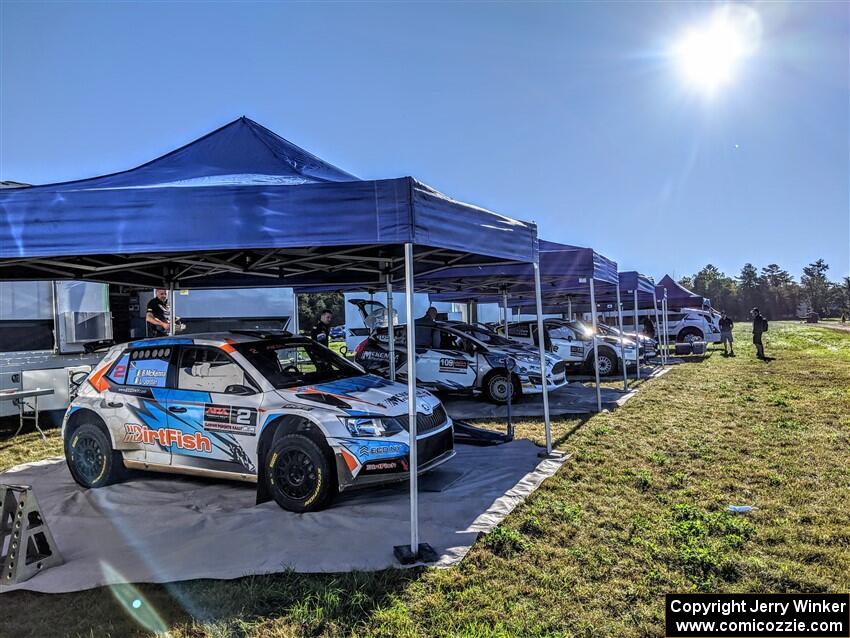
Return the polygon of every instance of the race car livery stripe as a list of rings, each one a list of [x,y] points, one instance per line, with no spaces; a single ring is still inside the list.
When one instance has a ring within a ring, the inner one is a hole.
[[[110,366],[108,362],[90,376],[88,380],[98,393],[101,393],[105,391],[109,388],[109,382],[103,377]]]
[[[353,473],[360,463],[357,460],[349,451],[344,448],[341,449],[341,454],[349,470]]]
[[[229,354],[235,352],[236,349],[235,349],[233,345],[229,343],[226,343],[219,346],[219,348],[223,351]]]

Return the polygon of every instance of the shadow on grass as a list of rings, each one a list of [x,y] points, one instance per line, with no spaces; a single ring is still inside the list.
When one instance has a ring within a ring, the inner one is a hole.
[[[296,634],[350,633],[380,608],[389,605],[391,599],[422,573],[421,568],[364,573],[307,575],[292,573],[248,577],[232,580],[199,580],[162,584],[141,584],[133,586],[102,587],[82,592],[50,595],[27,592],[14,592],[0,595],[4,612],[0,621],[0,635],[17,637],[78,636],[145,636],[164,629],[177,636],[242,635],[252,624],[267,623],[279,624],[283,635],[290,635],[284,628],[297,628]]]

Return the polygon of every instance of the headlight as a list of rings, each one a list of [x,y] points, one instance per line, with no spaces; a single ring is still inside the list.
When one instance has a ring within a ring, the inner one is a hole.
[[[389,436],[402,431],[403,429],[399,423],[393,418],[370,417],[346,417],[340,416],[339,419],[353,436],[363,436],[368,437]]]

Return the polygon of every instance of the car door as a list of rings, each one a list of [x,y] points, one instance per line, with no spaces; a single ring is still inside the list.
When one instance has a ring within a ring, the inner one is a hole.
[[[167,408],[170,428],[175,431],[170,440],[173,465],[191,469],[221,471],[239,473],[255,473],[256,443],[259,411],[263,397],[255,383],[241,365],[220,348],[212,346],[195,345],[181,347],[174,376],[176,385],[170,392]]]
[[[553,348],[553,353],[565,362],[573,364],[581,363],[584,361],[585,347],[584,343],[578,339],[576,334],[570,327],[562,325],[551,325],[547,327]]]
[[[169,345],[153,345],[131,350],[120,359],[110,374],[117,378],[121,375],[121,366],[125,361],[124,384],[116,389],[116,395],[120,393],[121,399],[115,400],[122,403],[128,419],[124,426],[124,442],[140,446],[144,454],[133,451],[125,452],[125,457],[134,460],[143,460],[149,464],[170,465],[172,452],[164,442],[169,426],[167,409],[173,369],[171,363],[174,356],[174,347]]]
[[[435,342],[440,347],[417,347],[416,373],[417,381],[429,387],[448,390],[462,390],[469,389],[474,386],[477,370],[475,354],[468,345],[471,341],[452,331],[436,327],[432,329],[437,338]]]

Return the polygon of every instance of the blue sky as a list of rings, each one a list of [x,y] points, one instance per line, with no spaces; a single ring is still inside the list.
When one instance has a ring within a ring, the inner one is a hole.
[[[689,90],[667,52],[684,29],[704,21],[715,6],[709,3],[323,3],[4,3],[0,6],[0,178],[40,183],[85,177],[133,167],[245,114],[325,159],[365,179],[412,175],[451,195],[515,217],[538,221],[543,238],[592,247],[618,261],[621,270],[636,269],[654,276],[690,274],[709,261],[733,275],[746,260],[761,266],[775,261],[799,277],[802,266],[823,256],[835,281],[850,271],[850,75],[848,64],[850,5],[844,2],[754,3],[763,27],[759,49],[742,63],[733,82],[709,100]]]

